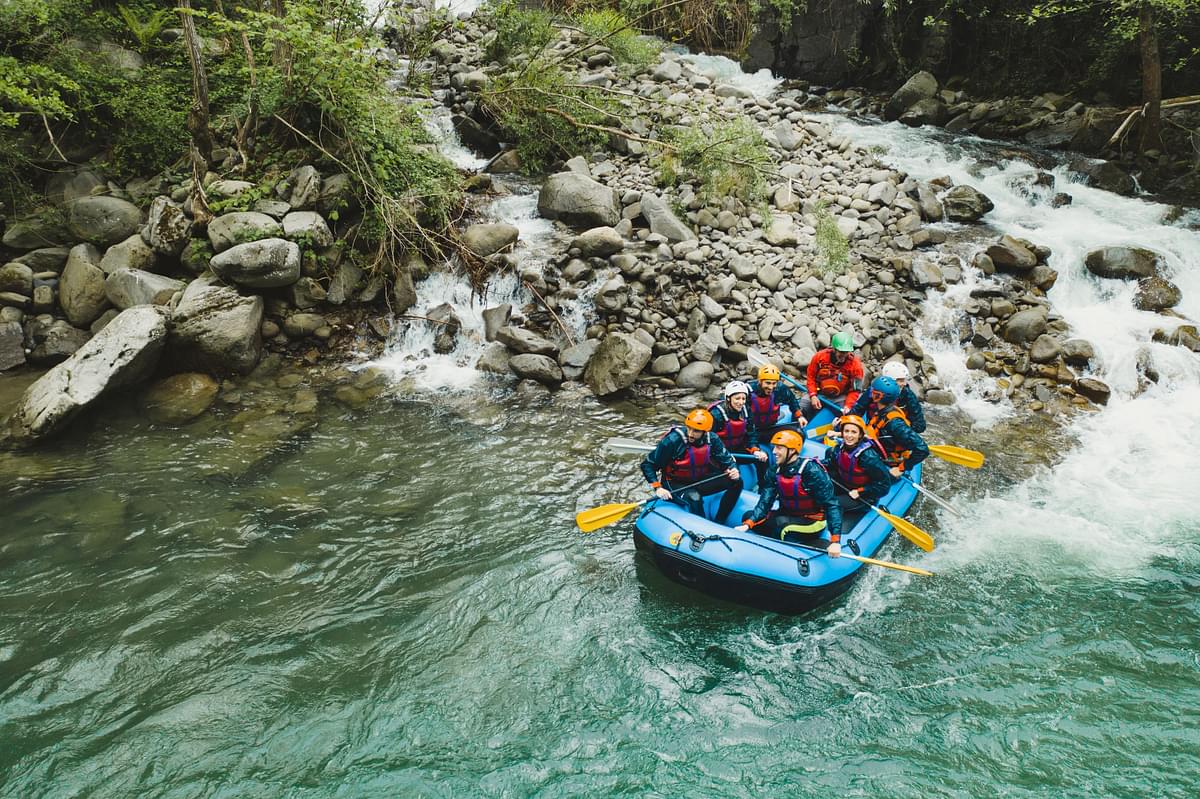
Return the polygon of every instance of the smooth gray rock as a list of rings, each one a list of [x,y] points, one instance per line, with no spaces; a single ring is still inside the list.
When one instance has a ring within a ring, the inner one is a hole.
[[[32,362],[39,365],[48,366],[62,362],[86,344],[91,337],[88,331],[73,326],[63,319],[54,319],[46,326],[31,326],[29,337],[34,345],[27,358]]]
[[[495,341],[499,330],[508,324],[512,314],[512,305],[504,302],[504,304],[483,310],[481,316],[483,321],[486,341]]]
[[[994,208],[994,203],[985,195],[968,185],[960,185],[952,188],[941,197],[946,218],[950,221],[968,223],[977,221]]]
[[[299,338],[311,335],[321,328],[327,325],[327,321],[322,315],[313,313],[296,313],[288,316],[283,323],[283,331],[291,338]]]
[[[210,265],[214,273],[227,281],[253,288],[269,288],[286,286],[296,282],[300,276],[301,260],[300,248],[296,243],[278,238],[270,238],[233,246],[211,258]]]
[[[14,292],[28,296],[32,296],[34,271],[27,265],[16,262],[11,262],[0,267],[0,292]]]
[[[124,269],[111,273],[105,281],[105,291],[108,301],[117,308],[123,310],[140,305],[166,305],[175,293],[183,290],[187,286],[184,282],[143,270]]]
[[[149,418],[157,423],[173,425],[183,424],[201,415],[214,402],[219,390],[219,383],[207,374],[190,372],[172,375],[155,383],[144,392],[140,399],[140,405]]]
[[[619,311],[625,307],[629,300],[628,286],[620,275],[616,275],[603,283],[597,291],[593,301],[597,309],[613,313]]]
[[[262,347],[261,332],[264,304],[261,296],[242,296],[234,288],[220,284],[215,277],[200,277],[188,285],[173,314],[169,347],[173,365],[217,373],[238,372],[247,375],[258,362]]]
[[[1098,405],[1106,405],[1111,394],[1111,390],[1107,384],[1097,378],[1086,376],[1077,379],[1073,384],[1074,389],[1081,395]]]
[[[779,247],[792,247],[799,243],[800,231],[789,214],[773,214],[769,226],[764,227],[763,237],[769,244]]]
[[[1047,323],[1047,312],[1045,308],[1038,307],[1020,311],[1011,316],[1005,324],[1003,336],[1006,341],[1015,344],[1030,344],[1046,331]]]
[[[47,247],[30,251],[14,259],[15,262],[23,263],[31,268],[35,273],[49,271],[60,273],[65,266],[69,251],[68,247]]]
[[[516,226],[500,223],[482,223],[468,226],[462,234],[463,242],[469,250],[481,257],[486,257],[503,250],[515,244],[519,236],[519,230]]]
[[[510,325],[506,325],[498,329],[496,333],[496,340],[502,343],[515,353],[522,354],[533,354],[549,356],[557,356],[559,349],[554,343],[540,335],[526,329]]]
[[[1083,367],[1088,365],[1095,356],[1095,352],[1091,343],[1082,339],[1069,339],[1062,344],[1062,356],[1065,363],[1071,366]]]
[[[615,332],[608,335],[603,339],[584,371],[584,381],[596,396],[604,396],[617,392],[630,386],[650,360],[652,353],[651,348],[630,334]]]
[[[890,98],[884,108],[883,115],[886,120],[891,121],[897,120],[911,106],[921,100],[932,98],[937,94],[939,86],[935,77],[927,71],[920,71],[908,79]]]
[[[540,189],[538,200],[538,211],[545,218],[560,220],[569,225],[579,228],[616,225],[621,219],[619,198],[616,191],[586,176],[571,172],[562,172],[549,176]]]
[[[68,244],[74,238],[56,214],[45,213],[28,216],[10,222],[5,228],[2,242],[5,247],[20,250],[30,250]]]
[[[1060,341],[1052,335],[1042,334],[1037,337],[1031,346],[1029,352],[1030,360],[1036,363],[1049,363],[1056,360],[1062,352],[1062,347]]]
[[[1134,280],[1153,276],[1158,273],[1159,255],[1149,249],[1120,246],[1111,246],[1092,251],[1086,256],[1085,267],[1093,274],[1101,278]]]
[[[292,241],[305,242],[311,247],[318,249],[323,249],[333,244],[334,237],[324,217],[315,211],[292,211],[284,216],[282,222],[284,237]]]
[[[398,268],[394,276],[392,296],[393,311],[398,314],[404,314],[416,304],[418,298],[412,273],[406,264]]]
[[[664,199],[649,193],[643,193],[640,201],[641,213],[646,220],[652,233],[656,233],[665,236],[670,242],[677,242],[697,239],[696,235],[691,228],[678,218]]]
[[[651,81],[670,83],[679,80],[682,75],[682,69],[680,64],[677,60],[671,59],[663,61],[656,66],[651,74]]]
[[[915,288],[924,289],[940,287],[945,285],[945,278],[941,266],[931,259],[923,257],[917,257],[914,261],[911,268],[912,281]]]
[[[483,349],[475,365],[478,370],[498,374],[510,374],[509,363],[512,357],[510,352],[504,345],[497,342],[489,342]]]
[[[685,366],[680,370],[675,382],[678,387],[697,390],[704,390],[711,384],[715,371],[713,365],[706,361],[693,361]]]
[[[1174,283],[1156,275],[1139,280],[1134,300],[1135,307],[1141,310],[1158,312],[1174,307],[1182,300],[1182,292]]]
[[[1005,235],[996,243],[989,246],[985,252],[997,270],[1005,272],[1021,274],[1027,272],[1037,265],[1038,260],[1036,254],[1011,236]]]
[[[545,355],[525,353],[513,356],[509,362],[509,368],[520,378],[532,379],[546,385],[558,385],[563,381],[564,377],[562,370],[554,359]]]
[[[108,248],[98,266],[108,275],[120,270],[141,270],[154,271],[157,264],[158,257],[156,253],[145,241],[140,234],[134,234],[126,239]]]
[[[294,210],[307,210],[315,208],[320,200],[322,188],[322,179],[316,168],[310,165],[304,165],[290,172],[286,184],[289,191],[284,199],[291,205]]]
[[[137,233],[142,226],[142,214],[139,208],[129,201],[107,196],[92,196],[75,200],[67,205],[68,227],[77,238],[103,247],[107,247],[122,241]]]
[[[313,307],[326,298],[328,292],[314,278],[302,277],[288,289],[292,304],[300,310],[305,310]]]
[[[768,263],[761,266],[758,270],[756,275],[758,282],[770,291],[774,291],[778,288],[782,281],[784,276],[782,270],[773,264]]]
[[[157,365],[167,339],[166,317],[159,309],[139,306],[122,312],[103,330],[62,363],[45,374],[26,391],[10,421],[10,434],[18,445],[27,445],[61,430],[82,411],[112,390],[137,383],[149,376]]]
[[[340,264],[330,283],[326,298],[329,303],[336,305],[341,305],[350,300],[362,282],[364,273],[362,269],[348,261]]]
[[[579,248],[582,258],[599,257],[608,257],[621,251],[625,245],[623,238],[613,227],[603,226],[586,230],[570,242],[570,248]]]
[[[680,370],[680,361],[678,356],[673,353],[668,353],[659,356],[652,361],[649,368],[650,374],[658,376],[675,376]]]
[[[70,324],[80,327],[90,325],[109,305],[105,288],[105,275],[98,265],[101,257],[97,248],[90,244],[81,244],[71,249],[59,286],[59,302]]]
[[[563,349],[559,354],[558,363],[564,368],[564,374],[569,370],[578,370],[580,375],[599,347],[600,341],[596,339],[588,339]]]
[[[915,102],[899,116],[898,122],[913,127],[919,127],[923,125],[942,126],[948,118],[948,110],[944,103],[938,98],[925,98]]]
[[[236,245],[267,239],[278,238],[283,235],[283,228],[275,219],[265,214],[251,211],[224,214],[215,218],[209,223],[207,232],[209,240],[215,252],[220,253]]]

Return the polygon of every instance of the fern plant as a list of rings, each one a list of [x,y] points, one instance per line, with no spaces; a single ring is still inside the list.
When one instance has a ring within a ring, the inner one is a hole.
[[[173,11],[168,9],[159,9],[150,14],[145,21],[140,20],[131,9],[124,5],[117,4],[117,10],[133,37],[137,40],[140,50],[146,50],[150,44],[161,32],[169,20],[174,17]]]

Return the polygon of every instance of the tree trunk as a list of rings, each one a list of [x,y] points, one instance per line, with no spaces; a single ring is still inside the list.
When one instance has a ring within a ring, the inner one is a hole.
[[[213,139],[209,124],[209,104],[208,83],[202,56],[201,44],[191,13],[190,0],[179,0],[179,8],[181,12],[185,41],[192,70],[193,96],[187,119],[187,125],[191,138],[192,184],[191,198],[193,219],[197,225],[205,226],[212,217],[203,187],[203,181],[212,160]]]
[[[1162,99],[1161,64],[1156,29],[1156,17],[1153,4],[1147,0],[1142,1],[1139,8],[1139,41],[1141,60],[1142,94],[1144,108],[1139,145],[1139,151],[1164,148],[1161,137],[1161,103]]]

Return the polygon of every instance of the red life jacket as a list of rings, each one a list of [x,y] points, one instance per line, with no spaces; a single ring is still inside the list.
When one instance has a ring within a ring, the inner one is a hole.
[[[679,459],[670,462],[663,469],[663,477],[668,482],[686,484],[696,482],[708,476],[711,471],[711,448],[706,439],[702,446],[694,446],[686,439],[686,432],[681,430],[686,446],[684,453]]]
[[[781,474],[776,475],[781,514],[805,517],[813,521],[819,521],[825,518],[824,510],[820,507],[812,496],[805,491],[802,480],[803,472],[808,463],[815,463],[824,470],[823,465],[817,459],[809,458],[803,461],[795,476],[787,477]]]
[[[761,431],[769,430],[777,422],[782,405],[775,402],[774,397],[774,391],[765,397],[759,394],[758,389],[750,392],[748,399],[748,408],[757,428]]]
[[[748,420],[745,410],[741,419],[733,419],[730,414],[723,406],[722,402],[717,401],[710,406],[710,412],[714,412],[720,409],[724,424],[717,433],[727,449],[733,452],[740,452],[745,451],[748,439]]]
[[[848,489],[863,488],[870,482],[870,478],[859,462],[860,455],[867,449],[873,447],[883,456],[884,451],[877,441],[867,436],[851,450],[842,445],[836,457],[837,468],[842,481]]]
[[[835,364],[832,359],[833,348],[828,348],[817,353],[813,359],[812,375],[820,394],[830,397],[834,397],[847,394],[852,387],[853,377],[849,370],[857,356],[851,355],[846,358],[841,365]]]
[[[878,439],[880,431],[895,419],[901,419],[907,425],[911,426],[906,414],[897,406],[893,406],[881,413],[877,413],[868,420],[869,436]],[[892,452],[880,442],[880,447],[886,463],[890,466],[903,465],[911,454],[911,450],[907,450]]]

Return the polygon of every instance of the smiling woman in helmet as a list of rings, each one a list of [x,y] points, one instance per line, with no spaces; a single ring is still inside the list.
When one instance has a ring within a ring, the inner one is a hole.
[[[880,375],[894,380],[901,390],[895,403],[904,413],[912,430],[918,434],[925,432],[927,425],[921,404],[915,393],[908,385],[910,374],[906,365],[901,360],[890,360],[883,364]],[[870,392],[864,392],[852,406],[846,409],[847,414],[868,417],[872,415],[874,410]]]
[[[818,351],[810,360],[806,372],[806,386],[808,393],[803,411],[806,418],[811,419],[827,402],[831,402],[839,409],[844,409],[854,404],[859,396],[865,375],[862,362],[854,352],[855,348],[852,335],[843,331],[833,335],[830,347]]]
[[[677,501],[682,504],[693,514],[703,516],[702,497],[723,492],[715,520],[722,523],[732,510],[742,492],[742,482],[734,460],[717,435],[712,432],[714,420],[712,415],[707,409],[697,408],[687,414],[683,428],[675,427],[667,432],[653,451],[647,454],[640,468],[658,498]],[[720,479],[713,479],[695,487],[691,485],[719,475]]]
[[[800,454],[804,443],[804,437],[795,431],[785,430],[776,433],[772,439],[776,464],[770,467],[756,507],[745,514],[740,529],[758,528],[756,532],[783,540],[813,546],[821,546],[821,535],[827,531],[831,542],[827,551],[834,557],[840,557],[840,537],[842,526],[841,508],[835,497],[833,485],[823,465],[816,458],[802,458]],[[770,510],[777,499],[780,506],[776,512]]]
[[[888,491],[893,481],[887,465],[884,460],[884,450],[869,434],[867,423],[860,416],[848,415],[840,419],[841,439],[837,445],[826,450],[823,463],[835,483],[838,493],[848,499],[847,507],[861,508],[858,502],[876,504]]]
[[[767,454],[758,447],[759,442],[758,431],[753,418],[746,406],[751,390],[748,384],[738,379],[727,384],[723,392],[724,399],[713,404],[708,408],[714,419],[713,430],[732,454],[744,453],[753,455],[757,459],[758,478],[761,483],[765,475]]]

